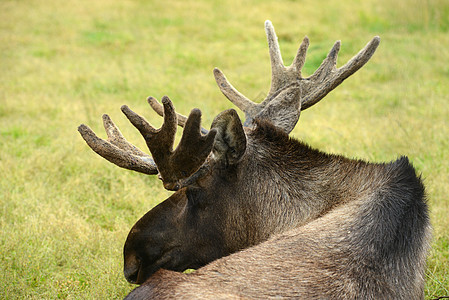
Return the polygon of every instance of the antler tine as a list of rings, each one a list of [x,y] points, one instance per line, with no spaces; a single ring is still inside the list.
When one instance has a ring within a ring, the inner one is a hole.
[[[122,134],[117,126],[113,122],[110,117],[105,113],[102,117],[103,121],[103,125],[107,134],[109,142],[114,145],[123,150],[128,151],[133,154],[143,157],[149,157],[149,155],[143,152],[138,148],[127,141]]]
[[[321,100],[324,97],[331,91],[363,66],[372,57],[380,42],[380,38],[376,35],[361,51],[343,66],[337,69],[335,67],[338,51],[340,47],[340,42],[337,41],[325,60],[315,73],[305,80],[316,81],[317,83],[308,86],[309,91],[304,94],[301,100],[301,110],[305,110]]]
[[[338,69],[340,76],[346,77],[352,74],[362,67],[372,56],[375,52],[377,48],[380,43],[380,36],[375,36],[363,49],[359,51],[359,53],[355,56],[343,66]]]
[[[168,97],[164,97],[162,100],[164,107],[164,122],[160,129],[156,129],[149,124],[145,119],[131,110],[128,106],[124,105],[121,108],[122,111],[129,120],[139,131],[144,138],[148,147],[159,170],[166,170],[169,168],[168,161],[164,158],[173,151],[173,146],[175,138],[177,121],[177,117],[172,103]]]
[[[164,111],[164,122],[160,129],[155,129],[142,117],[135,113],[126,106],[121,107],[123,112],[134,126],[138,129],[144,138],[156,164],[158,167],[160,176],[166,189],[173,190],[178,190],[181,186],[181,180],[187,178],[199,169],[208,156],[212,149],[216,132],[215,130],[211,130],[207,135],[201,135],[200,126],[201,113],[198,109],[194,109],[186,120],[183,135],[179,144],[175,151],[173,151],[173,146],[178,122],[176,112],[170,99],[165,96],[162,100]]]
[[[336,66],[338,55],[338,53],[340,49],[341,43],[340,41],[336,41],[334,45],[330,51],[327,56],[323,61],[320,66],[308,79],[312,81],[321,81],[330,73],[334,70],[336,70]]]
[[[158,173],[157,167],[151,157],[143,152],[135,146],[127,142],[117,127],[112,121],[109,116],[105,114],[103,117],[103,124],[108,136],[108,140],[104,140],[100,138],[87,126],[83,124],[78,127],[78,130],[83,138],[93,151],[112,163],[113,163],[120,167],[150,175],[153,175]]]
[[[269,52],[271,61],[272,73],[274,79],[275,75],[281,72],[285,69],[282,58],[278,41],[278,39],[273,26],[271,22],[267,19],[265,22],[265,29],[269,48]]]
[[[149,104],[155,112],[161,116],[162,118],[164,115],[164,110],[163,105],[162,105],[154,98],[150,96],[147,100]],[[177,113],[176,113],[178,120],[178,126],[182,127],[186,127],[185,126],[187,120],[187,117],[181,114]],[[200,129],[202,134],[207,134],[208,132],[209,131],[201,127],[201,129]]]
[[[306,35],[303,40],[301,44],[290,68],[294,68],[297,73],[300,74],[303,67],[305,63],[306,58],[307,50],[309,46],[309,39]]]
[[[271,83],[270,90],[265,100],[261,104],[262,108],[266,106],[267,102],[271,101],[274,96],[278,94],[280,90],[293,83],[301,78],[301,71],[302,67],[301,63],[303,64],[305,60],[305,56],[308,45],[308,39],[304,40],[299,49],[297,55],[293,61],[292,66],[286,67],[283,62],[278,39],[273,26],[271,22],[268,19],[265,23],[265,29],[269,48],[269,52],[271,63]],[[296,67],[295,63],[298,64]]]
[[[252,113],[256,108],[257,104],[250,100],[234,88],[229,82],[223,73],[218,68],[214,68],[214,76],[217,84],[223,94],[234,104],[247,115]]]
[[[213,146],[216,133],[216,129],[212,129],[205,135],[201,135],[201,111],[198,109],[193,109],[189,115],[188,119],[187,119],[183,134],[179,143],[173,154],[172,161],[173,167],[180,168],[174,172],[178,174],[175,176],[179,179],[185,178],[196,172],[210,154]]]
[[[158,102],[155,98],[150,96],[150,97],[146,98],[148,103],[154,111],[162,117],[164,116],[164,110],[163,105]],[[187,117],[178,113],[177,112],[178,121],[178,125],[182,127],[185,125],[185,120],[186,122]]]

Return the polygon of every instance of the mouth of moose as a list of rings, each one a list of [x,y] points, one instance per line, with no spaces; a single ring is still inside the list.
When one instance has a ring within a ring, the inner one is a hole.
[[[128,282],[134,284],[143,284],[147,280],[155,273],[160,269],[165,269],[173,271],[180,272],[184,271],[190,268],[197,268],[196,264],[192,264],[191,262],[179,262],[175,263],[176,260],[173,255],[169,255],[175,252],[173,248],[172,251],[170,251],[161,257],[148,264],[144,264],[140,259],[136,258],[133,264],[125,266],[125,277]]]
[[[134,284],[141,284],[145,282],[148,278],[158,270],[160,269],[160,266],[153,264],[148,266],[144,266],[139,262],[138,264],[131,267],[128,266],[125,270],[125,277],[128,282]]]

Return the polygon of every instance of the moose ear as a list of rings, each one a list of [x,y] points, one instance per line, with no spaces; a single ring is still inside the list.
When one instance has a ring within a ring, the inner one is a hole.
[[[225,162],[226,165],[233,165],[239,162],[246,149],[246,136],[240,119],[237,113],[234,109],[229,109],[219,114],[214,120],[211,126],[211,129],[215,128],[217,131],[214,144],[213,153],[216,159]]]

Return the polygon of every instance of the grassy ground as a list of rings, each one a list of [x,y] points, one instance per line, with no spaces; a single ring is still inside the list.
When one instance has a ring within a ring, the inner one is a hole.
[[[423,175],[427,187],[435,238],[428,262],[426,298],[449,295],[449,162],[449,4],[446,0],[284,1],[151,1],[125,0],[75,1],[1,0],[0,7],[0,299],[44,298],[89,299],[121,298],[133,288],[122,276],[122,247],[129,229],[140,216],[169,195],[155,178],[123,170],[106,162],[91,151],[77,133],[76,127],[83,122],[102,134],[101,113],[109,113],[128,138],[144,149],[142,138],[120,113],[119,107],[125,103],[159,124],[161,120],[148,110],[145,99],[149,94],[158,98],[169,94],[180,112],[186,114],[194,107],[202,108],[205,127],[209,126],[214,116],[231,105],[216,88],[212,73],[213,67],[219,66],[235,86],[253,100],[261,100],[269,87],[270,72],[263,26],[264,19],[271,19],[277,30],[285,61],[290,63],[303,36],[307,34],[312,42],[304,73],[311,74],[337,39],[342,39],[340,66],[376,35],[381,35],[381,45],[371,62],[332,93],[321,103],[303,113],[293,135],[323,150],[375,161],[389,161],[406,154]]]

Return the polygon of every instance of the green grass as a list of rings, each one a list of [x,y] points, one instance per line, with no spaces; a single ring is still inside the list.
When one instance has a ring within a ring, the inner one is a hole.
[[[162,120],[148,109],[145,99],[150,95],[160,98],[169,94],[179,112],[186,114],[194,107],[202,108],[204,125],[208,127],[216,114],[232,106],[219,92],[212,75],[212,67],[219,66],[238,89],[252,99],[261,100],[269,87],[270,71],[263,22],[269,18],[276,28],[286,64],[291,61],[303,36],[307,34],[312,41],[304,73],[311,74],[337,39],[343,40],[338,65],[345,62],[375,35],[381,35],[381,45],[369,64],[326,97],[324,101],[303,113],[293,135],[322,150],[375,161],[389,161],[406,154],[422,174],[428,191],[434,238],[428,262],[426,298],[449,295],[449,120],[449,3],[445,0],[293,1],[130,1],[73,1],[1,0],[0,5],[0,232],[0,299],[102,299],[121,298],[133,288],[122,276],[122,248],[129,229],[140,216],[169,195],[156,178],[138,174],[115,167],[99,157],[86,146],[75,128],[84,122],[103,135],[101,113],[109,113],[128,139],[144,149],[142,138],[120,113],[119,106],[127,104],[159,125]]]

